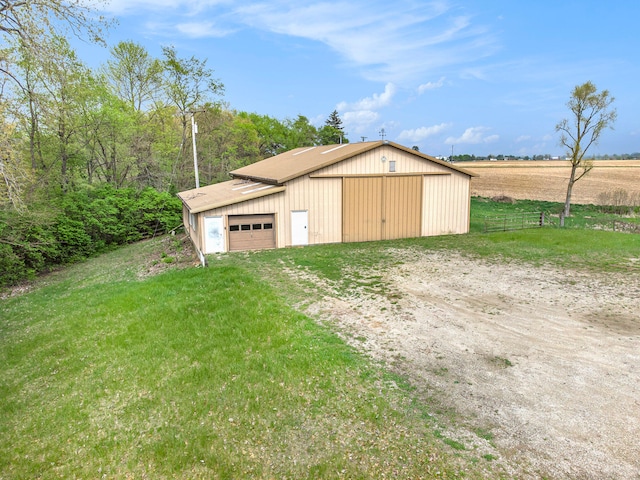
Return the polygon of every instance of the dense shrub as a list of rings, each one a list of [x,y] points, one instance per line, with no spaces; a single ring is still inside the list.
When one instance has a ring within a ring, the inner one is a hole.
[[[174,195],[149,188],[142,191],[131,189],[116,189],[108,185],[96,187],[90,186],[67,193],[57,201],[38,207],[34,206],[27,212],[5,211],[0,212],[0,287],[11,285],[56,266],[80,260],[118,246],[165,233],[181,224],[181,201]]]

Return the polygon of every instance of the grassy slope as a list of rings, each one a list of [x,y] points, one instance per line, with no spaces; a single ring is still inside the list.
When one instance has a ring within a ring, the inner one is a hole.
[[[367,363],[330,332],[290,308],[275,290],[235,256],[230,256],[216,268],[175,270],[138,281],[133,262],[149,244],[124,248],[58,274],[56,279],[28,294],[3,300],[0,327],[0,478],[95,478],[99,477],[192,478],[355,478],[455,476],[469,466],[459,462],[440,438],[426,408],[413,402],[406,391],[391,388],[383,371]]]

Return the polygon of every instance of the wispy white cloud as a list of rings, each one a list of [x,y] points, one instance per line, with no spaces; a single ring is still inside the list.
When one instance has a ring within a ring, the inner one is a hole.
[[[224,37],[235,31],[231,29],[220,28],[213,22],[203,21],[205,22],[194,22],[178,23],[175,27],[179,32],[190,38],[201,38]]]
[[[360,134],[368,127],[379,119],[380,115],[377,111],[392,104],[393,98],[397,91],[396,86],[389,82],[382,93],[377,93],[354,102],[341,102],[335,107],[341,114],[345,127],[351,133]]]
[[[444,86],[445,78],[446,77],[442,77],[436,82],[428,82],[424,84],[419,85],[418,89],[417,89],[419,94],[423,94],[427,91],[440,88]]]
[[[441,123],[441,124],[428,127],[422,127],[415,129],[411,129],[402,131],[398,136],[398,141],[404,141],[419,142],[424,140],[437,134],[441,133],[451,127],[451,123]]]
[[[206,31],[208,26],[216,25],[213,37],[247,27],[268,32],[315,41],[326,45],[338,54],[338,61],[357,70],[366,80],[409,84],[444,67],[476,60],[495,52],[495,43],[490,29],[475,25],[469,16],[460,14],[447,0],[435,0],[427,2],[404,0],[393,2],[378,0],[356,0],[332,2],[317,0],[302,2],[295,0],[272,0],[268,2],[253,0],[238,2],[231,0],[112,0],[105,9],[117,15],[162,15],[161,23],[166,23],[169,17],[175,28],[174,33],[186,33],[196,37],[213,36]],[[162,29],[162,35],[169,29]]]
[[[337,52],[351,65],[360,68],[366,78],[377,81],[406,82],[442,67],[479,58],[494,51],[493,40],[488,30],[474,25],[468,16],[460,15],[444,0],[418,3],[406,1],[394,2],[379,1],[369,2],[359,1],[303,4],[297,1],[282,0],[242,7],[237,10],[243,22],[254,27],[286,35],[310,39],[324,43]]]
[[[473,127],[467,128],[463,134],[459,137],[448,137],[444,142],[448,144],[474,144],[491,143],[496,141],[499,139],[499,135],[487,135],[487,132],[491,129],[488,127]]]
[[[345,112],[342,116],[343,123],[346,131],[351,135],[357,135],[366,131],[369,127],[380,119],[379,113],[372,111],[354,111],[350,112]]]
[[[229,5],[234,3],[230,0],[129,0],[108,0],[107,2],[95,4],[95,7],[115,15],[141,14],[160,13],[169,11],[180,12],[178,16],[187,15],[192,15],[200,12],[204,12],[213,7]]]
[[[338,104],[337,109],[340,110],[356,110],[360,111],[365,110],[374,110],[389,105],[397,90],[396,86],[389,82],[385,87],[384,93],[374,93],[371,97],[367,97],[353,103],[342,102]]]

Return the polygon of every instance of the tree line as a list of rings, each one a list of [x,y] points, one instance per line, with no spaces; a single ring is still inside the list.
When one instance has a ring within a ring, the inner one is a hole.
[[[229,171],[296,147],[346,142],[338,112],[332,112],[322,128],[315,128],[303,114],[294,119],[279,120],[270,116],[232,110],[222,99],[224,84],[214,77],[205,60],[180,57],[174,47],[163,47],[162,58],[152,58],[143,46],[132,42],[122,42],[111,49],[111,58],[95,72],[81,62],[65,38],[57,36],[52,39],[51,56],[42,60],[18,45],[13,52],[12,82],[7,82],[0,98],[3,116],[2,137],[4,156],[2,163],[5,180],[3,200],[17,209],[23,201],[29,201],[31,189],[46,187],[47,191],[66,192],[82,186],[106,183],[116,188],[154,188],[160,191],[178,191],[193,187],[194,169],[191,137],[192,115],[198,126],[197,145],[201,178],[205,185],[228,179]]]
[[[58,265],[95,254],[113,246],[165,232],[181,224],[181,205],[174,193],[194,187],[192,125],[198,123],[197,150],[201,186],[229,179],[229,171],[296,147],[347,142],[337,110],[330,114],[321,128],[314,127],[305,116],[281,120],[267,115],[236,111],[224,101],[224,85],[204,59],[181,56],[173,46],[163,47],[161,56],[155,59],[143,46],[127,40],[109,48],[109,60],[98,68],[89,68],[78,56],[68,40],[74,35],[106,45],[103,32],[111,26],[86,3],[55,0],[29,0],[0,3],[0,165],[0,288]]]
[[[505,161],[515,160],[536,161],[558,159],[566,160],[565,156],[559,157],[549,154],[528,156],[514,155],[494,155],[490,154],[486,156],[478,156],[471,154],[460,154],[447,157],[447,160],[454,162],[463,162],[486,161],[490,160]],[[594,154],[590,156],[590,160],[636,160],[640,159],[640,151],[628,154]]]

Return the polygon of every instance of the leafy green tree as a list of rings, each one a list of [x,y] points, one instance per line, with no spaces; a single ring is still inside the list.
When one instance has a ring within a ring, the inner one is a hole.
[[[136,175],[136,164],[132,147],[133,139],[138,130],[138,122],[142,117],[127,101],[112,94],[107,87],[105,81],[98,77],[94,82],[91,94],[81,106],[82,110],[81,119],[78,136],[86,150],[85,161],[85,168],[86,178],[89,183],[96,181],[108,183],[117,188],[127,185]]]
[[[287,129],[286,138],[285,136],[284,152],[295,148],[309,146],[313,146],[319,143],[318,131],[314,126],[310,124],[308,118],[302,115],[300,115],[294,120],[287,120],[283,123]]]
[[[0,104],[0,147],[0,209],[7,207],[11,207],[19,212],[25,210],[25,203],[22,189],[27,183],[28,172],[21,163],[18,149],[16,147],[15,126],[5,121],[5,117],[2,106]]]
[[[253,113],[240,112],[236,114],[242,118],[246,118],[252,122],[256,129],[258,136],[260,157],[264,158],[274,156],[285,151],[287,143],[288,127],[279,120],[267,115],[260,115]]]
[[[205,112],[199,115],[199,127],[200,139],[198,143],[198,150],[202,153],[200,165],[201,181],[207,184],[215,183],[230,179],[228,172],[262,159],[260,148],[261,139],[257,127],[248,114],[238,114],[220,106],[206,105]]]
[[[2,0],[0,4],[0,36],[5,46],[18,45],[28,50],[32,56],[42,59],[49,57],[55,50],[55,45],[51,40],[56,37],[70,33],[74,35],[93,42],[104,43],[103,32],[111,24],[104,17],[96,14],[99,1],[93,2],[86,2],[79,0],[66,1],[60,0]],[[11,61],[7,61],[10,49],[0,50],[0,71],[11,78],[17,79],[13,70]]]
[[[115,94],[130,104],[133,109],[140,111],[147,105],[157,98],[162,81],[162,64],[160,60],[152,58],[144,47],[134,42],[121,42],[111,49],[111,57],[108,61],[104,70]]]
[[[92,95],[93,76],[91,72],[77,57],[76,53],[69,45],[67,40],[61,37],[55,37],[53,41],[55,54],[48,62],[40,64],[40,81],[42,89],[41,101],[42,113],[42,126],[46,128],[48,152],[44,153],[45,161],[46,178],[55,178],[53,166],[57,166],[59,175],[58,180],[63,190],[67,189],[77,167],[82,165],[82,151],[77,137],[82,111],[82,106]]]
[[[571,197],[574,184],[590,172],[594,165],[585,155],[589,148],[597,143],[603,131],[607,128],[611,128],[617,117],[617,111],[610,107],[614,101],[608,90],[598,92],[596,87],[591,81],[575,87],[572,92],[571,97],[567,105],[572,115],[571,119],[564,119],[555,126],[556,131],[561,133],[560,144],[568,149],[567,155],[570,161],[571,169],[568,183],[565,203],[561,218],[561,224],[564,225],[564,218],[570,214]]]
[[[29,155],[31,163],[31,169],[34,171],[44,165],[40,141],[41,139],[39,128],[39,118],[42,110],[40,104],[40,96],[38,90],[38,72],[40,71],[37,59],[27,47],[18,43],[14,57],[16,62],[17,72],[20,76],[20,81],[16,81],[14,85],[16,93],[14,99],[16,103],[22,104],[22,108],[18,108],[16,116],[17,120],[22,124],[24,129],[28,132],[29,142]]]

